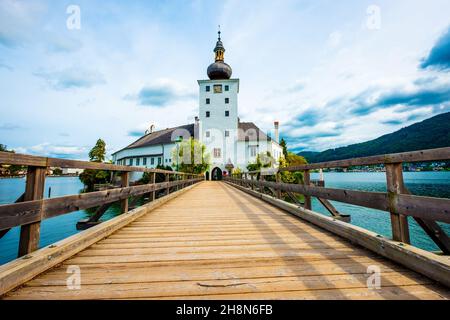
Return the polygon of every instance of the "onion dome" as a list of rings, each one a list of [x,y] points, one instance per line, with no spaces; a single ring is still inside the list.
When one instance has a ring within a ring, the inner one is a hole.
[[[232,74],[232,69],[229,65],[224,62],[224,57],[225,49],[221,40],[221,33],[219,29],[218,34],[218,40],[214,49],[215,55],[215,62],[208,67],[207,72],[208,76],[210,80],[219,80],[230,79]]]

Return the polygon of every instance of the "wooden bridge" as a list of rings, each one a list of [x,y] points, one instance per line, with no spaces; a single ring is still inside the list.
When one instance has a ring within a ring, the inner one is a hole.
[[[256,172],[227,177],[221,182],[204,181],[201,176],[176,172],[0,153],[0,163],[28,165],[26,191],[15,204],[0,205],[0,237],[13,227],[21,226],[19,258],[0,267],[0,295],[5,299],[446,299],[450,298],[450,264],[448,236],[438,223],[450,223],[450,200],[410,195],[403,184],[401,162],[440,161],[450,159],[450,148],[439,149],[286,168],[273,172]],[[68,167],[110,170],[120,174],[121,188],[50,199],[42,199],[46,167]],[[387,193],[381,193],[334,189],[313,185],[309,178],[311,169],[385,164],[387,179]],[[94,218],[86,222],[88,229],[52,245],[38,249],[40,220],[91,207],[97,208]],[[328,199],[383,210],[391,221],[394,239],[389,239],[350,224],[344,215],[336,210]],[[409,245],[408,219],[415,219],[442,250],[437,253],[428,252]],[[117,201],[121,203],[124,214],[102,223],[97,223],[106,206]],[[129,186],[128,173],[133,171],[149,172],[152,178],[149,184]],[[302,171],[302,184],[283,183],[283,172]],[[330,212],[330,217],[311,211],[311,197],[317,197]],[[129,211],[128,207],[138,197],[144,197],[146,204]],[[303,195],[301,203],[286,202],[288,198],[299,199],[298,194]],[[372,281],[379,275],[380,282]]]

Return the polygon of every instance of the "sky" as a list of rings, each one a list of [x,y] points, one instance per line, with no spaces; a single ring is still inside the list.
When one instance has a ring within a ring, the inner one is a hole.
[[[206,69],[213,61],[217,30],[220,24],[225,48],[225,60],[233,69],[233,78],[240,78],[239,111],[241,121],[251,121],[273,136],[273,121],[280,120],[280,133],[292,151],[319,151],[365,141],[450,110],[450,2],[446,0],[348,0],[258,1],[258,6],[252,1],[225,0],[221,1],[132,1],[0,0],[0,143],[20,153],[85,160],[89,150],[99,137],[106,141],[109,154],[124,147],[139,137],[153,124],[159,130],[192,122],[198,111],[198,80],[207,78]]]

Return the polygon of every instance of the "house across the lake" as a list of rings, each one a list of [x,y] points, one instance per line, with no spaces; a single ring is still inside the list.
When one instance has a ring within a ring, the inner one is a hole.
[[[159,165],[174,166],[176,159],[172,159],[174,148],[177,148],[181,140],[192,137],[202,142],[210,155],[210,166],[206,174],[207,179],[221,179],[222,175],[227,175],[232,168],[238,168],[245,172],[248,164],[256,162],[257,155],[269,152],[278,166],[278,160],[282,154],[282,148],[279,144],[279,125],[277,121],[274,122],[274,135],[273,139],[252,122],[240,122],[238,111],[239,79],[231,78],[232,68],[224,62],[225,49],[221,40],[219,31],[218,40],[214,49],[216,61],[207,68],[208,80],[198,80],[199,90],[199,115],[195,119],[194,123],[157,131],[152,127],[139,139],[123,149],[113,153],[113,162],[120,165],[141,166],[153,168]],[[131,179],[137,179],[137,175]]]

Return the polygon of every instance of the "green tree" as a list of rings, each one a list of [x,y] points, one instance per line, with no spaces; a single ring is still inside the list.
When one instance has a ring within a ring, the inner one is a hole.
[[[86,191],[89,192],[94,191],[94,184],[104,184],[110,182],[110,175],[107,171],[101,170],[90,169],[86,169],[80,174],[79,179],[85,186]],[[106,155],[106,143],[102,139],[98,139],[95,146],[91,149],[89,153],[89,157],[91,162],[104,162]]]
[[[283,137],[280,142],[280,146],[281,146],[283,150],[283,154],[286,159],[288,155],[288,153],[287,144],[285,140],[284,139]]]
[[[139,181],[139,183],[143,184],[147,184],[151,182],[152,176],[153,173],[148,172],[144,172],[143,176],[142,177]],[[165,175],[161,173],[157,173],[155,179],[157,184],[165,181]],[[170,166],[158,165],[157,164],[156,169],[157,169],[169,171],[173,171],[171,167]]]
[[[61,168],[54,168],[53,171],[53,175],[62,175],[63,173],[63,172]]]
[[[24,170],[24,166],[18,165],[3,165],[2,167],[6,170],[3,172],[7,175],[14,176],[18,174],[18,172]],[[2,144],[0,144],[0,151],[4,152],[15,153],[15,151],[13,150],[8,150],[7,146]]]
[[[275,159],[272,156],[270,152],[262,152],[258,154],[257,153],[256,161],[253,163],[249,163],[247,166],[247,170],[250,171],[257,171],[261,169],[262,168],[269,168],[273,167],[275,163]]]
[[[91,149],[89,153],[89,157],[91,162],[104,162],[106,155],[106,144],[104,140],[100,139],[98,139],[95,146]]]
[[[199,141],[192,138],[181,140],[178,147],[174,148],[172,152],[172,158],[176,167],[178,171],[188,173],[199,174],[204,173],[207,169],[210,163],[210,159],[209,154],[206,153],[206,146]]]

